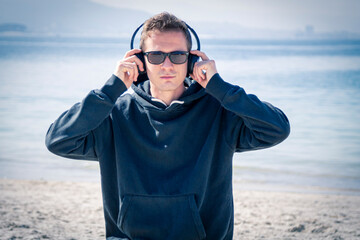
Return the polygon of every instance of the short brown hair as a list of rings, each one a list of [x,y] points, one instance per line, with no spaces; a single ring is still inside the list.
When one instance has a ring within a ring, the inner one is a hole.
[[[192,42],[190,33],[186,24],[186,23],[175,16],[174,15],[167,12],[163,12],[154,16],[149,19],[144,23],[143,30],[141,34],[140,45],[140,49],[144,50],[144,43],[146,39],[151,31],[155,31],[157,30],[161,32],[176,31],[183,32],[185,36],[187,43],[188,50],[190,51],[192,46]]]

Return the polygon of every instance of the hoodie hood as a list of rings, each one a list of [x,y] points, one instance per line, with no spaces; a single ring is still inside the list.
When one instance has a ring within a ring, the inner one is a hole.
[[[168,106],[151,96],[150,89],[150,80],[143,81],[138,83],[135,83],[131,86],[135,93],[136,100],[140,102],[145,108],[163,111],[168,111],[172,109],[184,107],[191,105],[195,101],[201,98],[206,95],[205,89],[194,80],[189,78],[185,78],[184,83],[187,88],[181,96],[181,97]]]

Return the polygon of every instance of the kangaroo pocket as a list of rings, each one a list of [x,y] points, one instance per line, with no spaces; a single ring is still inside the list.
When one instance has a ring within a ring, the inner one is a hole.
[[[167,239],[204,239],[206,235],[195,200],[194,195],[155,196],[128,195],[124,197],[123,202],[118,219],[118,225],[121,230],[132,239],[154,239],[158,240]]]

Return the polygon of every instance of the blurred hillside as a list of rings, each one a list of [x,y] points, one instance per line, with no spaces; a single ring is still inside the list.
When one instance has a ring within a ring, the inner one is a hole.
[[[148,18],[153,15],[153,13],[137,10],[111,7],[87,0],[0,0],[0,35],[55,36],[105,37],[124,37],[128,38],[138,26]],[[262,39],[320,39],[324,38],[329,39],[347,39],[360,38],[360,34],[356,34],[344,31],[336,32],[317,32],[316,27],[310,24],[303,26],[303,29],[295,29],[290,31],[267,29],[256,29],[242,26],[239,24],[211,20],[209,21],[194,22],[187,19],[183,19],[196,30],[201,38],[223,38]]]
[[[141,11],[113,8],[102,5],[86,0],[0,0],[0,32],[21,32],[34,35],[59,35],[92,36],[128,36],[129,33],[133,32],[134,28],[148,18],[151,14]]]

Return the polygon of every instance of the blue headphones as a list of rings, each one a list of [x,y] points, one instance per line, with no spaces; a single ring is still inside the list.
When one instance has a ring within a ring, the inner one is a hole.
[[[194,68],[194,64],[199,60],[199,56],[195,55],[190,53],[188,57],[187,74],[188,77],[190,73],[192,73]],[[137,53],[136,56],[143,62],[145,71],[140,71],[139,69],[139,74],[138,81],[143,81],[148,79],[148,77],[146,73],[145,62],[144,54],[142,53]],[[188,33],[190,37],[189,39],[191,40],[191,33],[192,33],[196,40],[197,44],[197,50],[201,51],[200,50],[200,41],[198,36],[194,30],[188,25],[186,23],[186,25],[188,29]],[[135,37],[137,33],[144,24],[141,24],[135,31],[132,36],[130,44],[130,49],[134,49],[133,45]]]

